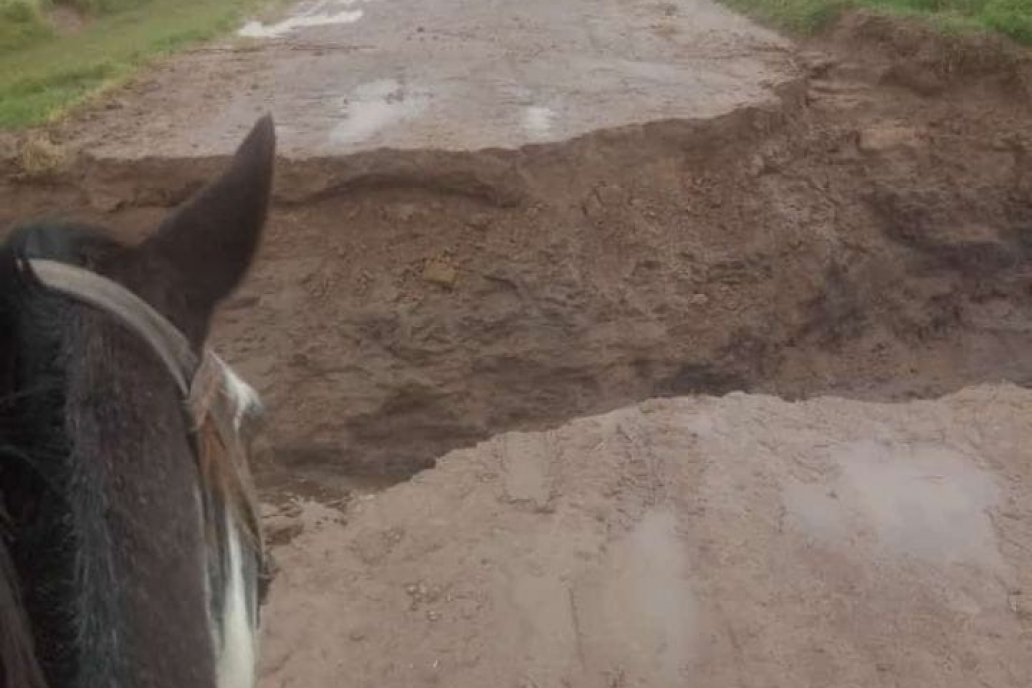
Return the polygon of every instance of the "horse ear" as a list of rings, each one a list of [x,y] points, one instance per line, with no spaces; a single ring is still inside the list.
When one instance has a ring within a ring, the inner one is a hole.
[[[266,218],[271,193],[276,141],[273,119],[267,115],[258,121],[237,151],[228,170],[218,179],[204,188],[167,218],[158,229],[140,248],[148,259],[156,259],[173,270],[175,284],[171,286],[182,294],[194,315],[207,319],[219,301],[228,296],[244,277],[254,257]]]

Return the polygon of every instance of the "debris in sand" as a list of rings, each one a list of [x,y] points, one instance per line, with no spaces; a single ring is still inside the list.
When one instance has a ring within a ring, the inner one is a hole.
[[[457,281],[458,275],[457,269],[449,260],[441,258],[435,258],[427,261],[423,271],[423,279],[428,282],[447,289],[453,289]]]
[[[918,146],[921,140],[920,133],[913,127],[890,124],[881,124],[869,127],[859,132],[858,146],[861,151],[875,153],[902,148],[912,148]]]
[[[46,133],[41,133],[28,136],[22,144],[19,153],[19,164],[23,173],[30,177],[42,177],[57,172],[66,164],[68,157],[63,147],[53,142]]]

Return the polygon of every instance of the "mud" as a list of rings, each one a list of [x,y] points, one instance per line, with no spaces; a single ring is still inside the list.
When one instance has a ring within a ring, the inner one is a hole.
[[[1030,565],[1027,443],[1032,436],[1032,393],[1010,386],[973,388],[945,399],[888,404],[822,398],[796,403],[755,395],[660,400],[573,422],[549,432],[508,434],[443,458],[437,469],[353,506],[344,516],[315,502],[299,502],[294,514],[271,513],[270,523],[298,528],[296,540],[276,550],[283,570],[273,589],[264,646],[263,686],[274,687],[538,686],[675,688],[868,686],[873,687],[964,688],[973,685],[1025,687],[1032,678],[1028,658]]]

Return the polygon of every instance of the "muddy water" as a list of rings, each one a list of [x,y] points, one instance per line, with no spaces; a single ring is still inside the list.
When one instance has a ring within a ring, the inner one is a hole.
[[[331,128],[329,136],[334,143],[359,143],[367,140],[382,130],[397,126],[401,126],[422,114],[430,102],[431,95],[428,90],[407,86],[394,79],[384,79],[358,85],[353,91],[341,100],[342,110],[340,123]]]
[[[899,556],[912,556],[945,565],[969,562],[991,569],[999,565],[998,545],[989,512],[999,506],[999,492],[992,476],[981,470],[966,457],[934,445],[908,446],[900,450],[874,440],[839,448],[832,458],[838,465],[841,476],[829,492],[821,492],[811,486],[795,485],[786,493],[786,508],[810,533],[826,542],[841,542],[860,520],[872,524],[880,542]]]
[[[648,685],[677,685],[683,678],[683,671],[698,653],[703,628],[699,606],[692,588],[690,577],[691,568],[678,531],[678,515],[671,507],[665,506],[645,514],[624,539],[613,543],[607,560],[601,564],[606,573],[595,584],[588,584],[578,590],[575,600],[585,664],[601,666],[611,663],[614,653],[642,657],[638,662],[625,661],[620,668],[624,673],[645,677]],[[635,647],[623,647],[629,640]]]
[[[271,39],[282,38],[300,30],[321,27],[330,27],[354,23],[363,17],[363,9],[349,9],[356,4],[355,0],[338,0],[334,2],[321,1],[305,3],[292,10],[288,18],[269,24],[254,20],[248,22],[237,31],[237,35],[244,38],[263,39]]]

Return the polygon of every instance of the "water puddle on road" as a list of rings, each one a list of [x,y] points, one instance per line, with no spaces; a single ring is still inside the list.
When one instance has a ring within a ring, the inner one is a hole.
[[[678,533],[676,511],[660,507],[646,514],[627,536],[607,547],[608,555],[603,564],[578,581],[574,594],[581,637],[581,654],[591,664],[619,667],[618,672],[632,679],[608,685],[676,686],[685,684],[684,669],[690,662],[699,638],[699,605],[692,588],[685,545]]]
[[[429,103],[429,94],[424,91],[412,88],[394,79],[383,79],[360,85],[353,90],[351,94],[342,100],[345,119],[334,127],[330,133],[330,139],[335,143],[351,143],[365,140],[379,131],[420,114]]]
[[[333,2],[318,2],[303,7],[300,12],[279,22],[266,25],[259,21],[249,21],[237,33],[242,37],[264,39],[280,38],[299,29],[353,23],[361,19],[364,13],[362,9],[350,9],[358,0],[337,0]]]
[[[944,447],[928,444],[898,445],[865,440],[841,447],[833,455],[841,475],[830,492],[826,486],[795,484],[785,491],[786,507],[812,535],[838,542],[850,541],[866,531],[875,534],[879,543],[894,552],[938,563],[970,562],[992,569],[1001,564],[995,534],[988,512],[998,499],[998,490],[991,477],[968,459]]]
[[[550,108],[541,106],[531,106],[525,108],[523,114],[523,128],[528,134],[536,139],[542,139],[546,138],[551,134],[556,116],[555,111]]]

